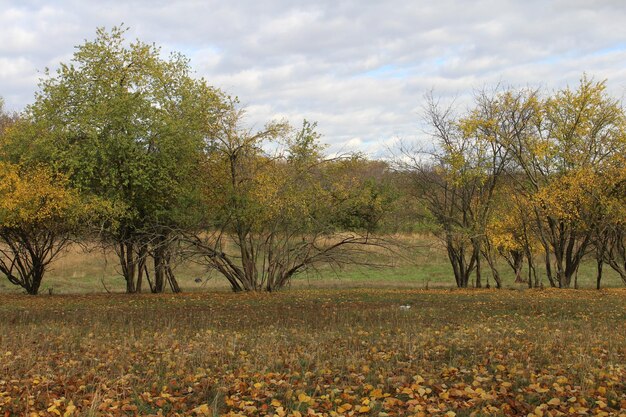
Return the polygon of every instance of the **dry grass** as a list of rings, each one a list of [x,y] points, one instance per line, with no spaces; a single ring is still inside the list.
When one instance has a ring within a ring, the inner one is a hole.
[[[0,415],[161,415],[359,415],[363,416],[446,415],[615,415],[626,412],[626,290],[589,291],[528,290],[472,291],[364,289],[342,290],[319,289],[286,291],[272,294],[235,294],[220,292],[151,296],[99,295],[33,297],[0,294],[0,411]]]
[[[349,267],[340,271],[322,268],[314,273],[297,276],[291,283],[291,289],[316,288],[450,288],[455,286],[451,268],[440,242],[432,236],[415,234],[408,236],[393,236],[392,239],[402,241],[412,248],[401,256],[393,259],[375,259],[382,264],[391,262],[396,266],[385,268]],[[80,246],[74,246],[52,264],[51,270],[46,274],[40,291],[46,295],[51,289],[54,294],[78,294],[111,292],[116,293],[124,292],[125,284],[119,271],[118,260],[114,253],[106,253],[91,246],[91,251],[84,251]],[[178,281],[185,292],[198,292],[218,290],[228,290],[228,282],[216,272],[209,272],[201,265],[189,262],[178,265],[175,270]],[[579,283],[580,288],[595,288],[595,261],[587,260],[580,266]],[[515,284],[513,273],[504,261],[500,261],[499,269],[504,281],[504,287],[522,289],[527,284]],[[613,288],[620,288],[625,286],[616,273],[605,265],[605,276],[602,287]],[[10,284],[4,277],[0,277],[0,293],[22,294],[22,289]],[[485,285],[491,273],[487,270],[483,270],[483,280]],[[545,287],[549,285],[544,273],[539,273]],[[380,256],[374,248],[371,256]],[[195,282],[199,277],[202,282]]]

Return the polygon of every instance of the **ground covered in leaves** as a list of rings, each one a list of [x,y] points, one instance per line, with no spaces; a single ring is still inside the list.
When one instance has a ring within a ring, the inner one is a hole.
[[[626,415],[626,290],[589,291],[530,290],[438,291],[380,290],[310,290],[263,294],[238,294],[224,293],[146,296],[0,296],[0,416],[114,416],[155,415],[304,416],[511,415],[555,416],[564,415]]]

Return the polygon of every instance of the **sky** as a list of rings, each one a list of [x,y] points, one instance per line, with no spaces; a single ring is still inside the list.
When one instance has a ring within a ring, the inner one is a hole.
[[[79,0],[0,0],[0,93],[7,109],[19,111],[32,101],[43,70],[71,60],[75,46],[95,37],[96,27],[130,26],[129,37],[160,45],[164,52],[179,51],[189,57],[195,73],[232,95],[238,96],[247,110],[247,124],[260,128],[270,119],[285,118],[298,126],[303,118],[316,122],[332,152],[360,150],[375,158],[383,155],[397,141],[425,140],[421,123],[425,94],[432,91],[434,95],[467,107],[476,90],[503,85],[515,87],[539,87],[549,90],[576,85],[584,72],[598,80],[607,79],[610,94],[622,98],[626,90],[626,0],[518,0],[439,1],[301,0],[148,0],[102,1]]]

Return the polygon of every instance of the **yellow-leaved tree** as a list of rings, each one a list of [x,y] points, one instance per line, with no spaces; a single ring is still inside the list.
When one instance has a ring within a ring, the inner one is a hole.
[[[83,201],[77,192],[68,187],[67,177],[55,173],[45,165],[27,168],[20,165],[7,162],[0,162],[0,270],[11,283],[21,286],[29,294],[37,294],[46,271],[51,263],[68,245],[79,230],[83,228],[92,214],[97,211],[95,204]]]
[[[518,202],[511,205],[519,210],[520,218],[510,220],[511,211],[500,213],[493,211],[486,218],[501,231],[493,235],[503,248],[512,242],[524,248],[525,256],[530,260],[539,247],[544,254],[545,273],[550,285],[567,288],[576,283],[577,272],[584,257],[595,250],[599,270],[605,261],[614,268],[618,257],[623,227],[617,207],[623,207],[625,200],[616,167],[621,166],[619,161],[626,152],[626,117],[620,102],[607,94],[605,82],[597,82],[584,75],[576,89],[566,88],[543,97],[535,90],[508,90],[488,96],[480,95],[477,99],[477,108],[460,122],[464,133],[497,145],[505,159],[504,171],[506,182],[501,182],[508,190],[499,189]],[[507,238],[513,238],[517,233],[517,243]]]
[[[522,275],[525,259],[528,266],[528,276],[526,281],[529,287],[539,286],[539,281],[536,273],[535,260],[535,254],[539,245],[534,233],[532,207],[524,197],[516,194],[511,184],[506,183],[502,186],[498,193],[498,197],[493,211],[490,216],[486,231],[487,250],[491,250],[504,259],[514,272],[516,283],[521,283],[525,281]],[[496,258],[489,258],[491,263]]]

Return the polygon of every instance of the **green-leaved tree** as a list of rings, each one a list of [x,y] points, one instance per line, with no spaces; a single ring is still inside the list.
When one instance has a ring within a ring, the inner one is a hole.
[[[34,104],[28,107],[25,115],[33,124],[29,141],[33,144],[30,158],[44,160],[57,170],[66,174],[72,185],[81,192],[96,195],[109,201],[120,214],[119,218],[101,231],[100,238],[116,249],[128,293],[141,291],[145,276],[149,280],[152,291],[163,292],[168,280],[174,291],[179,290],[170,263],[177,232],[190,218],[188,211],[196,207],[197,195],[196,172],[200,158],[224,106],[224,95],[202,79],[194,78],[187,58],[177,52],[164,59],[160,48],[140,41],[128,42],[125,38],[127,28],[115,27],[109,31],[98,29],[95,39],[78,46],[71,61],[62,64],[55,73],[46,72]],[[153,280],[148,274],[148,259],[153,259]]]

